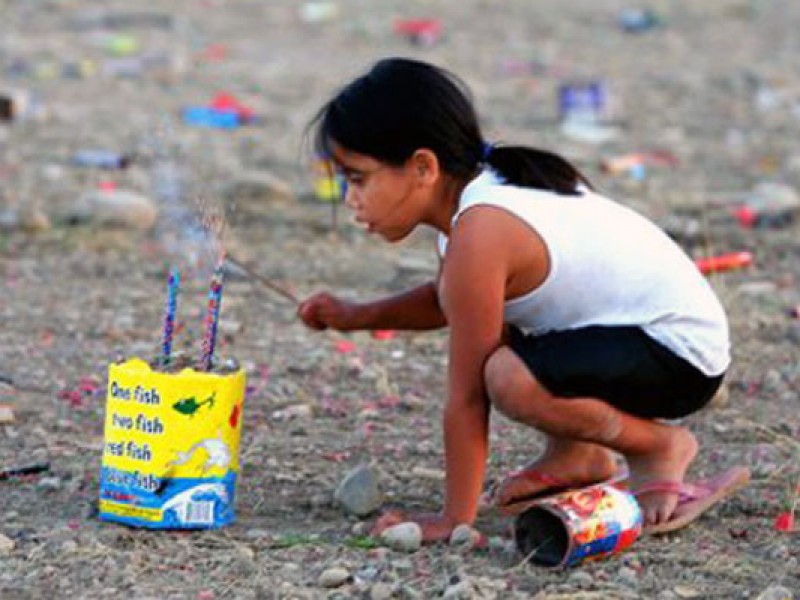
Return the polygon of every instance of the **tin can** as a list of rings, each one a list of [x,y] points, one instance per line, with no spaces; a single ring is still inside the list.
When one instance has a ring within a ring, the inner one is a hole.
[[[564,568],[577,565],[588,560],[598,560],[618,553],[631,545],[641,534],[642,518],[640,509],[633,495],[610,484],[599,484],[594,486],[566,492],[534,501],[528,509],[517,517],[514,527],[515,542],[520,553],[533,563],[543,566]]]
[[[601,81],[562,83],[558,89],[558,101],[559,115],[564,120],[574,118],[593,120],[599,120],[604,116],[607,109],[608,97],[607,86]]]
[[[315,198],[324,202],[335,202],[344,198],[346,187],[346,183],[343,177],[337,173],[334,163],[330,159],[320,156],[315,159],[312,165],[312,174]]]
[[[99,486],[99,515],[101,519],[154,529],[200,529],[221,527],[234,521],[235,488],[239,466],[238,456],[246,375],[241,369],[223,374],[200,372],[188,368],[176,373],[155,371],[144,361],[133,358],[123,363],[110,365],[104,436],[104,443]]]

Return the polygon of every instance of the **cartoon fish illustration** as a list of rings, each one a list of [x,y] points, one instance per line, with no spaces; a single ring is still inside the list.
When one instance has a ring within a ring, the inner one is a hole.
[[[214,406],[216,391],[210,396],[202,401],[198,402],[194,397],[185,398],[175,402],[172,406],[173,409],[181,414],[193,417],[196,412],[203,406],[207,404],[209,405],[209,409]]]

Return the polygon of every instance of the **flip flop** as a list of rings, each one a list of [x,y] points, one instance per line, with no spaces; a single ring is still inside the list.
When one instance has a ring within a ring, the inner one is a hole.
[[[677,530],[688,525],[713,505],[747,485],[750,479],[750,473],[748,468],[743,466],[737,466],[707,479],[699,480],[693,483],[667,480],[649,482],[640,486],[632,492],[635,497],[647,493],[656,492],[673,493],[678,494],[679,498],[678,504],[669,520],[653,525],[647,525],[643,527],[643,533],[650,534],[661,534]]]
[[[545,497],[552,496],[568,490],[577,489],[591,485],[595,483],[573,484],[555,476],[540,471],[536,469],[523,469],[511,473],[504,479],[504,483],[513,479],[525,479],[537,483],[544,483],[547,487],[535,493],[515,497],[512,501],[502,505],[494,504],[502,516],[515,516],[526,510],[536,501]],[[627,470],[623,469],[612,478],[596,483],[615,484],[627,478],[628,474]]]

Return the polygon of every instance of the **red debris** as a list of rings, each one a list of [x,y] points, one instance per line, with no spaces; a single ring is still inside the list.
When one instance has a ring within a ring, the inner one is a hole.
[[[774,527],[777,531],[790,533],[795,531],[795,526],[794,515],[791,511],[787,511],[778,515],[774,522]]]
[[[753,256],[751,252],[744,251],[696,259],[695,263],[703,274],[708,274],[714,272],[726,271],[749,266],[753,263]]]
[[[355,343],[349,340],[338,340],[335,344],[335,348],[337,352],[344,354],[354,352],[357,348]]]
[[[381,341],[385,341],[393,339],[396,335],[396,330],[374,330],[371,334],[372,338]]]

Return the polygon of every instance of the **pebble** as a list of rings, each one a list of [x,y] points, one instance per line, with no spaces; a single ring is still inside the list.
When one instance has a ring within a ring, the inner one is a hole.
[[[15,542],[10,538],[0,533],[0,554],[7,554],[11,552],[15,547]]]
[[[296,200],[291,185],[276,175],[266,170],[247,170],[236,174],[231,182],[224,187],[222,194],[227,200],[236,202],[237,207],[241,208],[243,204],[256,208],[256,207],[247,203],[249,202],[269,204],[275,202],[284,202]]]
[[[678,585],[673,588],[674,593],[680,598],[688,599],[699,598],[703,596],[702,592],[696,588],[686,585]]]
[[[324,570],[320,575],[317,582],[320,587],[327,588],[335,588],[344,584],[350,580],[350,574],[348,570],[342,567],[331,567]]]
[[[472,586],[468,580],[464,579],[450,585],[446,588],[442,597],[445,599],[456,600],[467,600],[474,597],[474,591]]]
[[[37,488],[41,490],[49,491],[53,491],[60,490],[62,486],[62,482],[60,478],[56,477],[42,477],[37,484]]]
[[[636,571],[630,567],[626,566],[622,566],[619,570],[617,574],[617,579],[622,583],[628,586],[633,587],[638,586],[638,576]]]
[[[394,550],[406,552],[415,552],[421,547],[422,539],[422,531],[420,526],[414,522],[405,522],[386,529],[381,533],[380,538],[385,545]]]
[[[68,210],[66,217],[73,222],[89,222],[107,226],[130,227],[145,230],[152,228],[158,216],[158,209],[154,201],[147,197],[130,191],[119,190],[113,191],[92,192],[83,196]]]
[[[594,578],[590,574],[585,571],[572,571],[568,577],[567,582],[573,585],[580,587],[586,587],[592,585],[594,582]]]
[[[360,465],[346,475],[335,492],[334,496],[336,501],[350,514],[360,517],[368,515],[380,507],[383,501],[383,495],[379,486],[379,473],[372,465]]]
[[[460,524],[453,529],[449,541],[450,547],[467,551],[476,547],[480,542],[482,537],[480,533],[468,524]]]
[[[790,590],[782,586],[773,585],[767,588],[759,594],[756,600],[794,600],[794,596]]]
[[[369,600],[389,600],[393,595],[393,591],[392,587],[384,583],[379,582],[372,585],[369,591]]]

